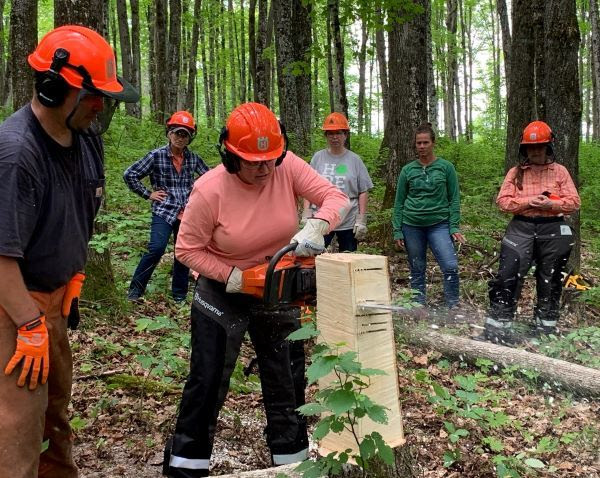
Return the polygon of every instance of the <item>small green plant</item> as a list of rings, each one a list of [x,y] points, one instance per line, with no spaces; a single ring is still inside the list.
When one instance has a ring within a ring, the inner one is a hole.
[[[314,346],[312,354],[312,363],[307,370],[308,383],[311,384],[330,374],[334,374],[334,380],[315,394],[315,402],[299,407],[299,412],[306,416],[322,415],[312,436],[317,441],[321,440],[329,433],[340,433],[346,430],[353,435],[357,445],[358,454],[351,449],[340,452],[332,452],[316,461],[306,460],[296,468],[296,472],[302,472],[304,478],[314,478],[322,476],[334,476],[340,473],[344,464],[352,460],[361,467],[365,477],[372,459],[379,459],[390,466],[394,461],[394,451],[387,445],[380,434],[376,432],[359,437],[358,428],[359,421],[368,418],[377,423],[387,423],[386,408],[373,402],[364,392],[371,384],[371,377],[384,374],[381,370],[365,368],[357,360],[357,353],[350,351],[343,351],[344,343],[333,344],[320,343]],[[291,340],[303,340],[317,337],[319,333],[311,321],[288,337]]]

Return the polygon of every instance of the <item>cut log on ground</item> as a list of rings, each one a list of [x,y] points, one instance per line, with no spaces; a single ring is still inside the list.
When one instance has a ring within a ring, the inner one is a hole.
[[[279,476],[286,476],[290,478],[299,478],[302,476],[292,471],[300,464],[299,462],[294,464],[284,465],[266,469],[240,472],[224,475],[217,475],[221,478],[275,478]]]
[[[417,328],[399,327],[400,331],[409,343],[427,347],[437,351],[448,357],[459,358],[463,361],[472,363],[481,358],[489,359],[502,366],[510,366],[515,365],[539,373],[539,377],[553,387],[559,387],[584,396],[600,396],[600,370],[590,368],[519,349],[507,347],[487,342],[481,342],[460,337]]]

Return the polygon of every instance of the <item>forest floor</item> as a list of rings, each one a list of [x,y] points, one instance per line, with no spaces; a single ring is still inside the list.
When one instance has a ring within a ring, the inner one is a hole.
[[[477,367],[444,359],[438,353],[405,344],[398,341],[398,371],[407,454],[415,477],[487,477],[500,476],[493,466],[501,461],[517,474],[507,476],[600,477],[600,402],[576,396],[538,381],[535,375],[514,369],[501,371],[483,362]],[[173,328],[178,328],[174,335],[187,331],[189,305],[177,306],[168,299],[156,300],[152,297],[132,306],[124,322],[101,325],[73,332],[75,375],[72,405],[72,424],[75,431],[75,457],[83,478],[155,478],[161,476],[162,451],[166,439],[173,428],[184,379],[183,373],[169,383],[168,367],[186,369],[188,353],[184,342],[172,338]],[[256,378],[247,382],[237,370],[219,421],[211,467],[214,475],[269,467],[270,458],[263,436],[265,418]],[[432,382],[445,387],[452,396],[460,396],[458,376],[475,379],[479,393],[498,419],[498,424],[485,424],[433,403]],[[479,294],[472,294],[464,287],[462,320],[440,325],[450,333],[477,335],[480,330],[468,324],[482,325],[486,298]],[[577,306],[575,311],[564,310],[561,322],[563,334],[598,322],[598,311],[590,307]],[[393,291],[407,284],[397,277],[407,277],[406,262],[400,255],[390,258]],[[585,356],[587,345],[575,341],[565,348],[564,355]],[[484,272],[472,265],[460,274],[469,280],[480,274],[479,282],[487,280]],[[532,304],[532,283],[527,281],[521,304]],[[151,352],[157,357],[153,365],[131,358]],[[253,352],[245,343],[240,357],[247,364]],[[431,286],[433,300],[440,298],[439,283]],[[524,305],[519,315],[530,318],[531,305]],[[466,431],[467,435],[454,435],[448,425]],[[526,349],[536,352],[541,344],[529,343]],[[160,353],[161,348],[175,357],[176,362]],[[309,400],[316,390],[312,386],[308,393]],[[140,326],[139,317],[147,320]]]

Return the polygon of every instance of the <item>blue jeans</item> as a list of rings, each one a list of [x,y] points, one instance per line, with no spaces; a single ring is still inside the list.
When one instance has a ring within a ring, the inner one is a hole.
[[[357,246],[358,244],[354,236],[353,229],[344,229],[346,230],[333,231],[329,233],[324,236],[325,242],[325,247],[329,246],[333,239],[334,235],[337,237],[339,252],[353,252],[357,250]]]
[[[446,305],[450,307],[457,305],[459,298],[459,287],[458,262],[453,240],[449,231],[449,224],[446,220],[442,222],[431,226],[414,226],[403,224],[402,228],[405,246],[408,257],[411,275],[410,280],[411,288],[418,292],[416,300],[425,305],[426,297],[425,286],[426,254],[428,244],[443,273],[443,286]]]
[[[148,244],[148,250],[141,259],[134,273],[129,290],[130,295],[134,294],[140,296],[144,293],[147,285],[155,268],[159,262],[165,251],[172,232],[176,243],[180,222],[178,219],[172,226],[159,216],[153,214],[150,232],[150,240]],[[172,294],[175,299],[183,299],[187,297],[188,285],[189,268],[185,266],[176,259],[174,261],[172,279]]]

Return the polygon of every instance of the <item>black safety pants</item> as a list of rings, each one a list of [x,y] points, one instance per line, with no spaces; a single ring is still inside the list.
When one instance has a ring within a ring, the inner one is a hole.
[[[545,217],[529,218],[521,216],[516,216],[508,225],[501,247],[498,273],[489,283],[490,310],[485,323],[485,333],[490,338],[503,338],[510,333],[514,315],[525,277],[535,260],[536,270],[535,269],[537,300],[534,314],[537,328],[544,333],[551,333],[555,331],[559,313],[560,300],[562,289],[562,275],[575,241],[572,230],[562,217]]]
[[[209,463],[212,450],[218,414],[224,402],[245,332],[248,331],[257,356],[267,422],[265,433],[274,465],[291,463],[305,459],[307,455],[308,441],[305,419],[295,409],[304,404],[305,379],[304,374],[304,350],[301,342],[290,342],[285,339],[290,333],[299,328],[299,309],[293,313],[275,314],[266,312],[257,300],[243,294],[226,294],[224,284],[200,277],[196,287],[192,309],[192,351],[189,377],[185,385],[175,432],[166,449],[164,473],[171,478],[194,478],[208,475]]]

